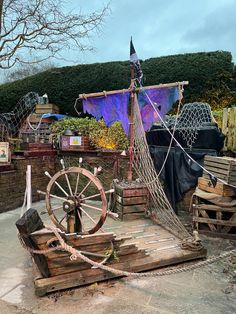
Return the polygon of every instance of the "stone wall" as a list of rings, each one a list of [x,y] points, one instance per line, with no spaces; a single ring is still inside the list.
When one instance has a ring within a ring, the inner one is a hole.
[[[44,191],[46,190],[46,187],[49,181],[49,178],[45,176],[44,172],[47,171],[53,175],[57,171],[56,164],[57,166],[56,160],[54,156],[44,156],[40,157],[28,157],[30,158],[20,157],[12,159],[12,170],[0,172],[0,213],[8,211],[16,208],[22,206],[24,200],[24,196],[26,187],[26,173],[27,165],[31,165],[32,192],[32,200],[36,201],[40,200],[40,196],[37,192],[38,189]]]

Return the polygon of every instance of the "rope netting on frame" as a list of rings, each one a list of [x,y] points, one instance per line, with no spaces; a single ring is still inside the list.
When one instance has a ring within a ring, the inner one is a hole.
[[[195,142],[197,138],[198,134],[198,130],[208,124],[214,122],[214,118],[211,111],[209,104],[205,103],[193,102],[195,103],[189,103],[184,105],[177,120],[176,128],[183,139],[186,143],[189,148],[192,148],[192,146]],[[173,121],[168,120],[166,124],[170,125],[170,123],[176,121],[175,116]]]
[[[5,113],[0,114],[0,132],[1,132],[0,136],[1,140],[3,140],[7,141],[9,137],[15,136],[18,132],[22,124],[27,118],[34,110],[35,109],[35,105],[39,102],[39,95],[34,92],[30,92],[21,98],[12,111]]]
[[[152,219],[170,231],[181,239],[184,239],[190,237],[190,235],[177,216],[171,206],[166,196],[159,178],[154,166],[154,164],[150,154],[148,145],[146,139],[146,137],[141,118],[137,97],[135,97],[134,108],[134,135],[133,152],[134,156],[133,161],[133,166],[138,176],[147,187],[149,191],[152,201],[150,210]]]

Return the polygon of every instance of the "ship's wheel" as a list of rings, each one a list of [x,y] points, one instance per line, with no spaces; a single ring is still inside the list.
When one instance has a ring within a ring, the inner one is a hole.
[[[88,234],[92,234],[98,231],[104,223],[107,215],[107,204],[106,193],[111,193],[111,190],[105,192],[101,183],[97,176],[101,169],[100,167],[94,169],[94,173],[80,167],[75,167],[65,168],[62,160],[63,169],[52,176],[47,172],[45,173],[50,179],[46,191],[46,207],[49,215],[54,224],[63,231],[69,233]]]

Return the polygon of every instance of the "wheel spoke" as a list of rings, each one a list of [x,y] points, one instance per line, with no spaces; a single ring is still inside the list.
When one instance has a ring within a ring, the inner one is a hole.
[[[79,196],[81,196],[87,188],[88,188],[92,181],[90,180],[84,188],[79,194]]]
[[[81,207],[80,207],[81,211],[82,211],[96,226],[97,222]],[[101,228],[99,229],[103,232],[106,232]]]
[[[79,179],[80,173],[78,173],[77,176],[75,190],[74,195],[77,195],[78,189]]]
[[[94,209],[101,212],[102,210],[102,209],[94,206],[83,203],[80,205],[83,206],[93,209]]]
[[[69,196],[69,195],[61,186],[56,180],[55,183],[62,192],[67,196]]]
[[[102,195],[99,193],[97,194],[95,194],[81,199],[81,201],[88,200],[96,197]],[[112,193],[114,192],[114,189],[109,189],[111,190],[105,191],[105,194]]]
[[[72,188],[71,187],[67,173],[65,173],[65,175],[67,183],[70,193],[71,196],[73,196]]]
[[[59,223],[61,224],[64,219],[66,218],[67,214],[67,213],[60,219]]]

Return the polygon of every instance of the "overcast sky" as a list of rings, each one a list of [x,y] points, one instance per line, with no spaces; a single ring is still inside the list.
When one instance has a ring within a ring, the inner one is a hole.
[[[131,35],[133,36],[133,42],[137,53],[140,59],[170,55],[182,53],[224,50],[231,52],[236,62],[236,0],[171,0],[167,1],[159,0],[110,0],[111,14],[105,18],[101,33],[95,35],[90,41],[96,49],[95,53],[88,53],[83,54],[71,51],[68,56],[71,62],[61,63],[63,65],[112,61],[129,59],[129,43]],[[68,8],[73,9],[74,13],[80,10],[87,12],[101,8],[106,1],[98,0],[69,0]]]

